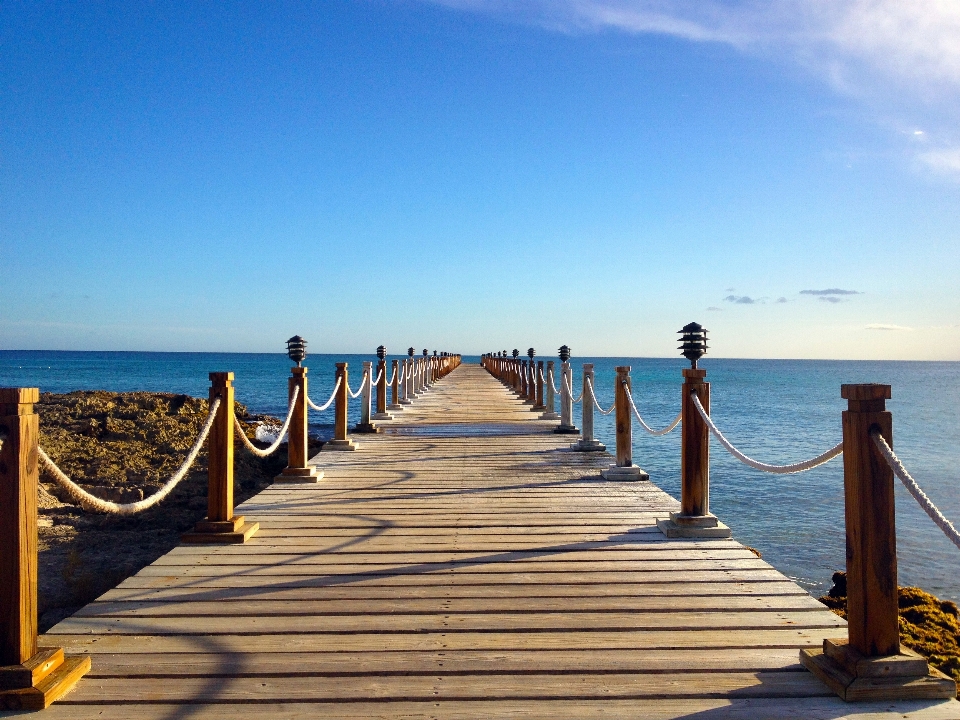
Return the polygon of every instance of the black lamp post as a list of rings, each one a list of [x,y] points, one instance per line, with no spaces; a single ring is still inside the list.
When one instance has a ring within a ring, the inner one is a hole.
[[[286,341],[288,357],[300,367],[302,362],[307,357],[307,341],[297,334]]]
[[[562,362],[567,362],[571,356],[571,351],[569,347],[563,344],[559,349],[559,357]]]
[[[414,348],[413,347],[409,347],[407,352],[408,356],[412,358],[414,356],[415,352]]]
[[[387,351],[384,345],[379,345],[376,351],[376,355],[378,359],[382,361],[386,358]]]
[[[527,354],[528,358],[532,361],[535,356],[535,349],[531,347],[527,350]]]
[[[681,345],[678,349],[683,350],[681,354],[691,362],[692,369],[697,369],[698,360],[705,354],[708,348],[707,344],[707,330],[697,323],[693,322],[685,326],[678,333],[682,335],[681,340]]]
[[[427,357],[429,353],[428,349],[424,348],[422,352],[423,356],[423,357]]]
[[[512,355],[515,360],[519,355],[519,350],[515,348],[514,350],[513,348]]]

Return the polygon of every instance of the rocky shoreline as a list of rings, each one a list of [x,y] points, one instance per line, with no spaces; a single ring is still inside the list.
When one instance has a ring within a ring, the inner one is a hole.
[[[40,418],[40,444],[55,463],[76,482],[96,496],[118,502],[131,502],[152,494],[176,471],[194,442],[208,414],[208,400],[178,394],[135,392],[80,391],[64,394],[43,393],[36,408]],[[41,469],[39,496],[39,625],[42,632],[175,547],[181,534],[206,515],[207,457],[205,448],[189,473],[169,496],[157,506],[133,516],[104,515],[81,509]],[[237,504],[266,488],[286,464],[285,446],[266,459],[258,459],[238,446],[235,456],[235,497]],[[274,417],[251,415],[245,406],[236,404],[236,414],[251,440],[259,423],[278,424]]]

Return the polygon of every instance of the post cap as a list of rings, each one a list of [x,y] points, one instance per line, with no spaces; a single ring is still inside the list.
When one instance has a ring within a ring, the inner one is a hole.
[[[39,402],[39,388],[0,388],[0,404],[33,404]]]
[[[891,399],[891,385],[879,384],[841,384],[841,397],[848,400],[859,401],[882,400]]]

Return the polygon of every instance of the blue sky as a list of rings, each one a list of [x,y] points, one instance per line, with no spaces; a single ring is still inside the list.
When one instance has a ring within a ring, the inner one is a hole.
[[[571,345],[579,355],[674,356],[676,329],[694,319],[710,328],[714,355],[732,357],[960,359],[960,1],[657,2],[646,0],[446,0],[442,2],[333,0],[271,4],[7,3],[0,6],[0,348],[280,351],[287,336],[302,333],[315,351],[352,352],[414,344],[472,353],[503,347]]]

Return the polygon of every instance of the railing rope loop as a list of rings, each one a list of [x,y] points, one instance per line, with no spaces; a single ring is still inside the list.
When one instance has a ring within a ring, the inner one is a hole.
[[[682,409],[678,414],[671,422],[668,426],[660,430],[655,430],[646,423],[640,414],[636,406],[631,392],[627,391],[626,397],[634,415],[647,433],[653,436],[664,436],[674,430],[682,422]]]
[[[287,415],[275,441],[268,448],[262,449],[256,447],[246,435],[240,422],[235,416],[234,421],[236,433],[241,439],[247,450],[256,456],[261,458],[269,456],[279,448],[288,430],[293,414],[299,392],[299,387],[294,387],[291,397]]]
[[[306,398],[307,402],[311,409],[318,412],[322,412],[329,408],[336,398],[337,391],[338,391],[342,382],[342,377],[338,377],[330,397],[326,403],[321,406],[316,405],[308,396]]]

